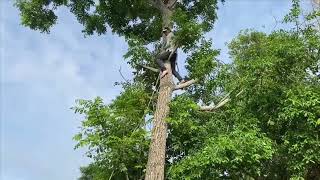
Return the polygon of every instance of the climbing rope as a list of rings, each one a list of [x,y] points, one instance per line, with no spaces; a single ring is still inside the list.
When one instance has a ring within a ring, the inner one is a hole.
[[[147,106],[147,108],[144,113],[141,119],[143,120],[141,121],[145,123],[142,124],[144,125],[147,123],[143,121],[145,121],[145,116],[147,115],[150,104],[152,101],[153,97],[156,91],[157,92],[159,90],[160,86],[157,88],[158,84],[160,81],[160,73],[157,78],[155,86],[155,91],[154,89],[149,99]],[[135,128],[133,132],[135,132],[141,125],[141,123],[139,123],[138,127]]]
[[[155,93],[156,92],[157,92],[160,87],[157,88],[159,81],[160,83],[159,79],[160,81],[160,74],[159,74],[157,79],[156,82],[155,87],[156,89],[153,91],[148,103],[147,107],[149,107]]]

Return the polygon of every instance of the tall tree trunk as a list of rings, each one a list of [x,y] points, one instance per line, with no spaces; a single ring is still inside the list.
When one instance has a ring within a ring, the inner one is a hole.
[[[174,87],[172,76],[172,72],[170,62],[165,62],[165,66],[168,70],[168,74],[160,80],[160,86],[156,109],[153,122],[153,126],[150,146],[147,166],[145,180],[164,180],[165,158],[166,147],[167,129],[167,124],[165,120],[169,113],[169,105]],[[173,12],[167,9],[162,13],[163,24],[164,28],[166,26],[170,27],[170,18]]]
[[[169,72],[165,77],[160,80],[160,86],[156,109],[154,117],[150,149],[149,148],[149,153],[145,180],[164,180],[165,156],[166,148],[167,128],[167,124],[165,120],[169,113],[169,105],[171,97],[173,90],[172,73],[170,63],[166,62],[165,65]]]

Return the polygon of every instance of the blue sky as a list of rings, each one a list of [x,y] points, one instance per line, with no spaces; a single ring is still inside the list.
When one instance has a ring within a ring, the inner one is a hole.
[[[59,19],[58,24],[54,27],[49,35],[30,30],[20,25],[18,12],[10,0],[2,0],[0,6],[0,31],[1,39],[0,43],[1,71],[0,85],[1,89],[1,174],[1,180],[65,180],[76,179],[79,175],[79,167],[87,164],[89,160],[84,156],[84,150],[73,150],[75,143],[72,138],[77,131],[80,124],[81,117],[75,115],[70,109],[74,104],[75,99],[91,99],[99,95],[108,103],[122,90],[113,83],[122,80],[118,70],[121,66],[123,75],[130,79],[132,75],[130,69],[122,57],[127,48],[124,39],[110,33],[103,36],[92,36],[85,38],[81,32],[82,28],[76,21],[75,17],[68,10],[63,8],[58,10]],[[219,18],[213,31],[206,36],[214,39],[214,46],[222,50],[220,56],[222,60],[229,61],[225,43],[230,41],[241,29],[252,28],[267,32],[273,30],[275,26],[275,17],[279,20],[287,13],[290,7],[290,0],[228,0],[218,11]],[[182,75],[185,72],[183,68],[184,56],[179,56],[179,65]]]

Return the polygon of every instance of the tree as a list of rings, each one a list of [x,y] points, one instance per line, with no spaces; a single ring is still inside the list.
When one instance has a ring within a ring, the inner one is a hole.
[[[76,16],[78,20],[84,27],[83,31],[86,35],[90,35],[94,33],[103,34],[107,32],[107,26],[109,26],[113,32],[125,37],[131,47],[127,56],[131,59],[130,63],[137,71],[136,82],[143,81],[150,85],[156,81],[155,76],[148,76],[148,73],[141,72],[137,65],[152,64],[152,54],[158,51],[156,47],[153,52],[146,48],[146,45],[158,44],[158,39],[162,27],[168,26],[169,27],[176,26],[176,45],[181,48],[186,52],[199,49],[196,45],[203,36],[204,33],[212,29],[213,24],[216,19],[217,0],[202,1],[188,0],[179,1],[175,0],[123,0],[116,1],[72,0],[18,0],[16,4],[21,13],[22,24],[36,30],[43,32],[49,32],[51,26],[55,24],[57,20],[55,13],[56,9],[61,6],[66,6]],[[161,79],[157,104],[153,120],[153,127],[146,175],[146,179],[164,179],[164,174],[165,154],[166,144],[167,124],[165,120],[169,113],[169,103],[171,99],[172,92],[175,90],[170,69],[170,63],[165,63],[166,66],[170,73],[166,77]],[[196,80],[192,80],[176,88],[182,88],[192,84]],[[208,58],[209,68],[213,66],[214,62]]]
[[[301,9],[297,0],[293,0],[293,8],[283,21],[294,24],[294,28],[289,30],[278,30],[269,34],[255,31],[243,31],[229,44],[230,54],[233,60],[231,64],[223,64],[216,58],[220,51],[213,50],[211,40],[203,39],[203,34],[211,29],[216,17],[217,2],[212,0],[208,1],[195,1],[189,0],[177,1],[131,1],[127,0],[113,1],[57,0],[50,1],[34,0],[30,1],[19,1],[17,5],[21,11],[23,24],[43,32],[49,32],[49,28],[57,21],[53,11],[59,6],[67,6],[84,26],[84,32],[89,35],[95,32],[102,34],[106,32],[106,25],[110,26],[113,32],[126,37],[130,49],[125,56],[135,71],[134,81],[122,83],[123,91],[112,103],[105,105],[100,97],[93,100],[78,100],[74,110],[85,116],[80,133],[73,138],[78,142],[77,147],[88,146],[87,155],[95,160],[89,166],[81,168],[83,179],[220,179],[316,179],[320,177],[320,146],[319,141],[320,87],[319,83],[320,47],[320,36],[315,19],[319,17],[318,9],[311,12],[301,21]],[[180,86],[173,87],[171,74],[157,83],[157,74],[145,68],[154,66],[152,59],[158,50],[158,37],[163,25],[174,25],[176,30],[176,43],[188,56],[186,60],[186,68],[191,81]],[[170,99],[172,91],[189,85],[188,89]],[[151,124],[149,118],[153,121],[154,130],[151,136],[146,124]],[[151,142],[151,151],[147,152]],[[158,94],[158,102],[154,95]],[[155,135],[161,139],[156,140]],[[198,105],[209,105],[204,107]]]

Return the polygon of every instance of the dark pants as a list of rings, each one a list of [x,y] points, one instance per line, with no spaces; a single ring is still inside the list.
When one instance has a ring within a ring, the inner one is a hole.
[[[166,68],[164,64],[165,61],[168,60],[169,57],[171,53],[170,51],[164,51],[166,52],[162,52],[157,56],[156,61],[157,63],[160,67],[161,71],[167,70],[166,69]],[[172,74],[180,81],[184,80],[183,79],[180,75],[176,70],[175,65],[176,65],[177,53],[175,53],[171,56],[170,61],[172,70]]]

